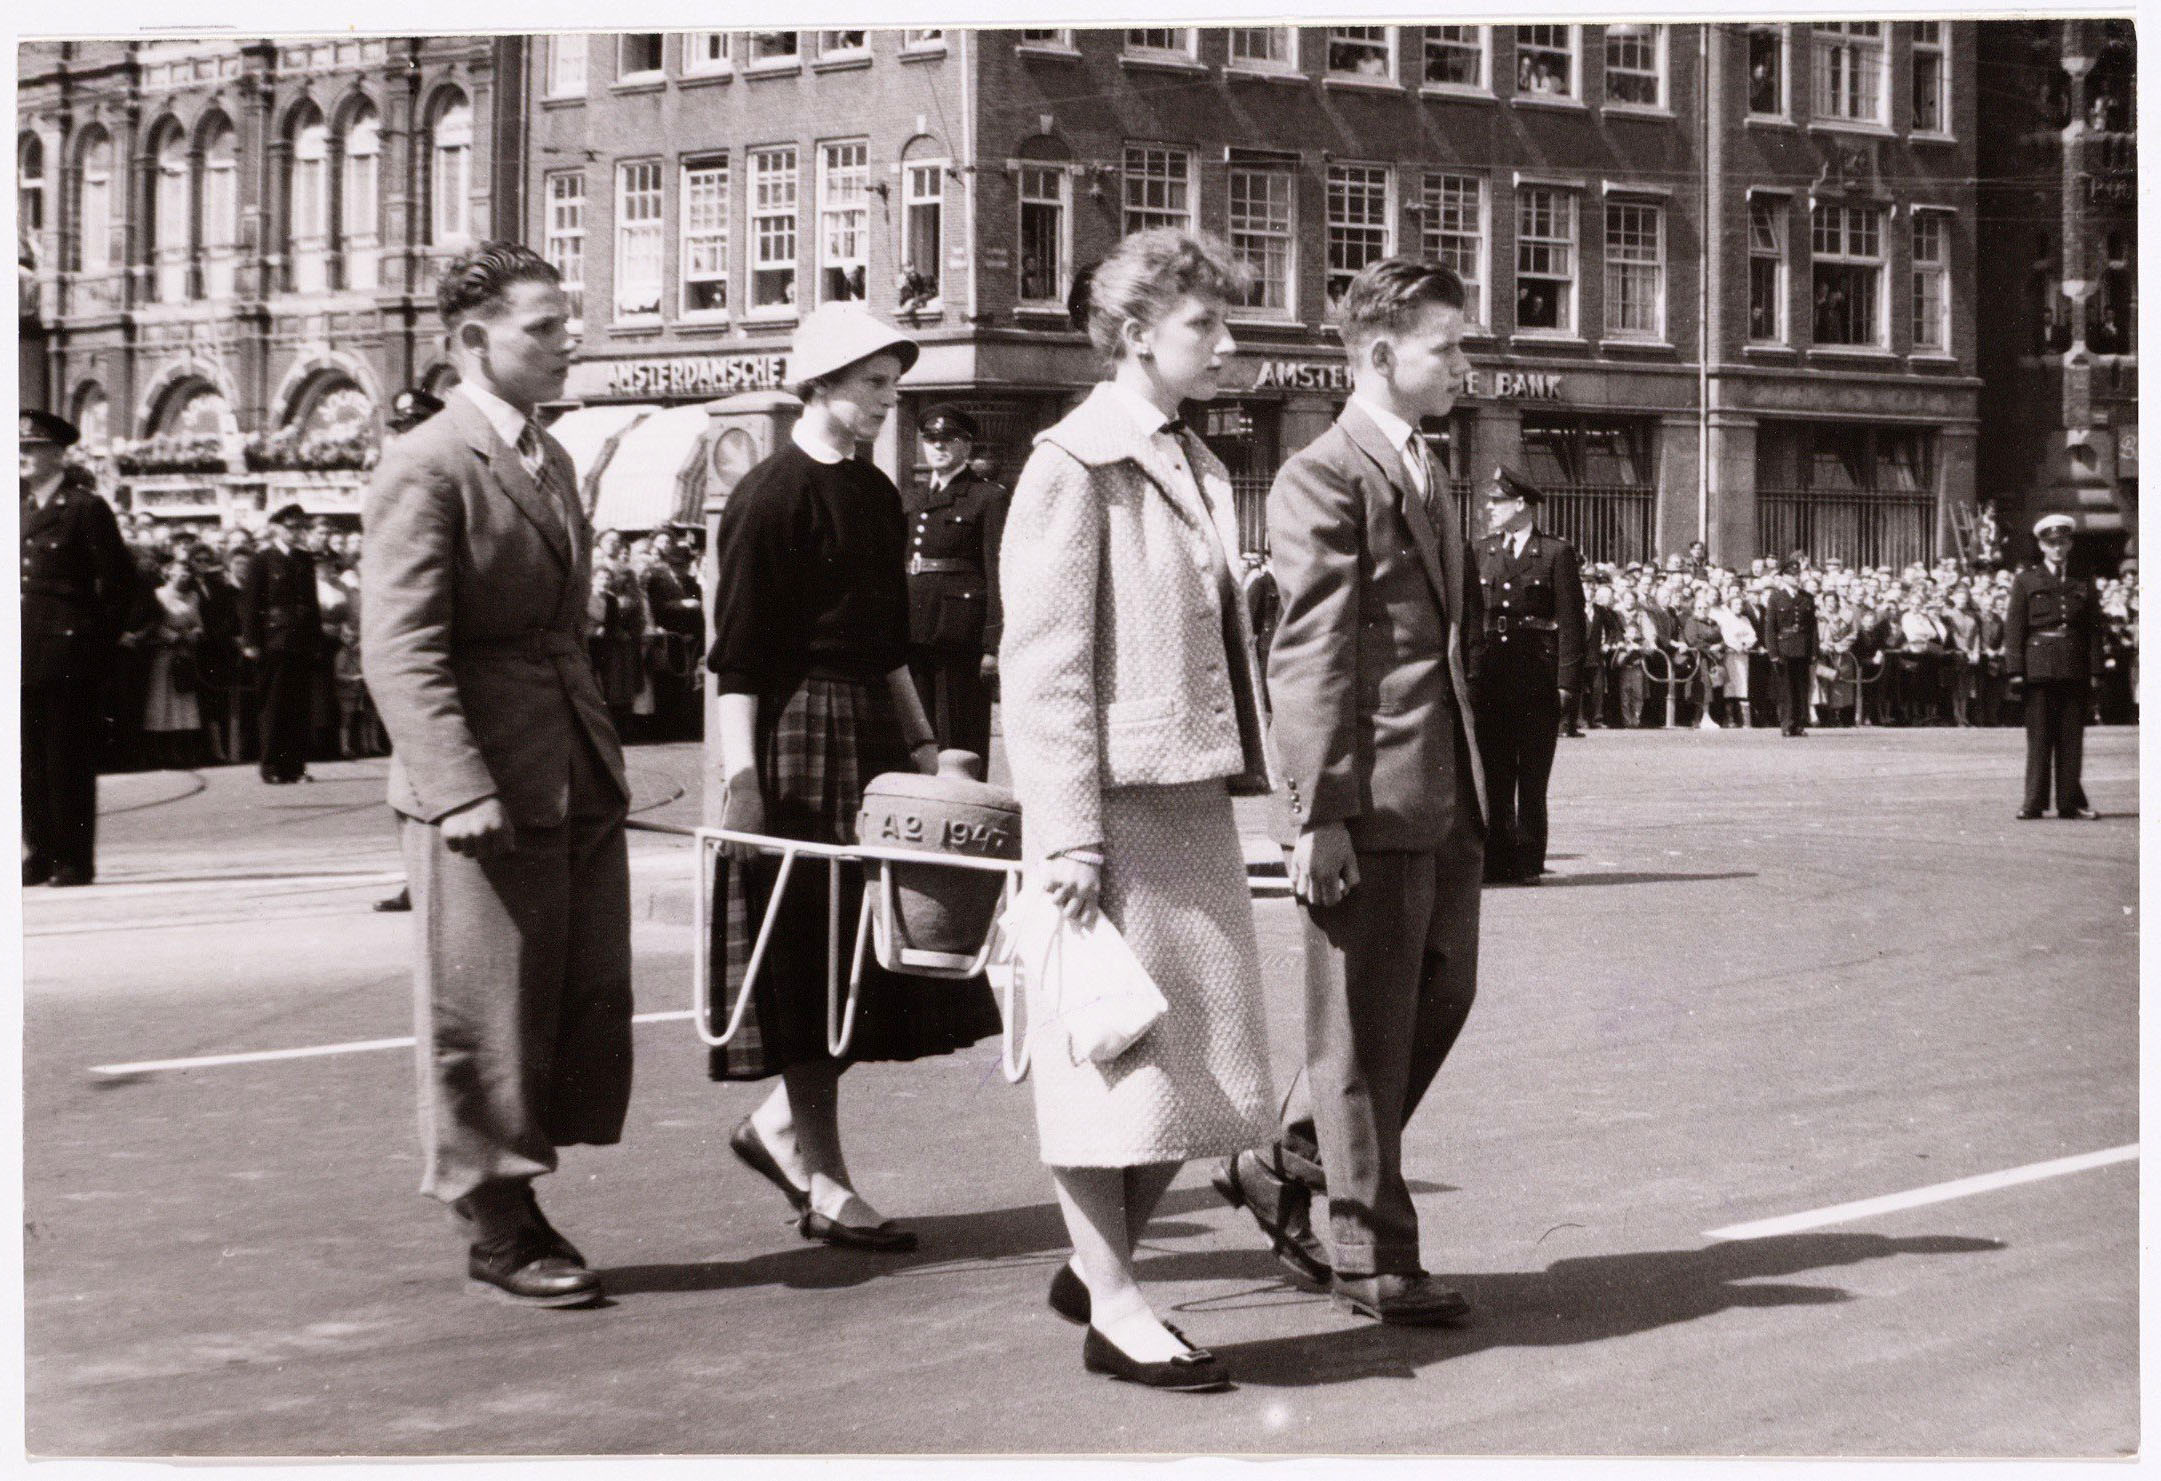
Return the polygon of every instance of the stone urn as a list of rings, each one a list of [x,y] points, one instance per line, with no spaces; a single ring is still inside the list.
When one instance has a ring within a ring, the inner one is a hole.
[[[948,750],[941,753],[937,775],[888,771],[867,783],[857,823],[857,842],[862,846],[949,856],[1017,860],[1021,857],[1020,807],[1013,793],[978,780],[981,762],[971,751]],[[872,861],[867,884],[874,894],[880,962],[891,969],[928,975],[962,975],[974,963],[988,935],[1007,876],[1004,872]]]

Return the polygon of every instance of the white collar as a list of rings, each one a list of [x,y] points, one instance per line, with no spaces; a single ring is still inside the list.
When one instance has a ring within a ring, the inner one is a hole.
[[[1115,378],[1105,382],[1117,404],[1131,417],[1137,430],[1144,436],[1153,436],[1162,432],[1174,418],[1166,414],[1145,395]]]
[[[1510,542],[1511,554],[1520,557],[1535,527],[1527,524],[1518,530],[1507,532],[1507,538]]]
[[[1407,454],[1411,451],[1410,443],[1417,430],[1411,424],[1366,396],[1355,392],[1350,400],[1374,422],[1390,445]]]
[[[508,402],[470,380],[464,380],[454,389],[465,396],[483,414],[505,444],[514,450],[529,417]]]
[[[814,461],[827,466],[837,466],[847,460],[845,456],[828,445],[809,438],[806,433],[804,420],[799,418],[791,428],[789,436],[792,443]]]

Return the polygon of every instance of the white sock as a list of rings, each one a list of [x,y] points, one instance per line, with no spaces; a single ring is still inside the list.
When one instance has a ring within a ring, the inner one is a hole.
[[[1109,1305],[1092,1297],[1091,1325],[1129,1357],[1139,1362],[1165,1362],[1185,1352],[1187,1347],[1166,1329],[1135,1288],[1129,1289]]]

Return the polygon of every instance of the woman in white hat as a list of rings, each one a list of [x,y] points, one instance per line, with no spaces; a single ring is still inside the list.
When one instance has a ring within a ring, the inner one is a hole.
[[[788,441],[735,485],[717,528],[714,640],[707,662],[719,681],[718,738],[726,784],[724,827],[833,844],[852,842],[864,784],[883,771],[936,769],[937,748],[907,666],[906,524],[900,495],[888,477],[857,455],[898,401],[897,382],[918,357],[916,343],[859,308],[829,303],[803,320],[790,356],[786,382],[806,403]],[[761,967],[754,1005],[736,1038],[711,1054],[710,1074],[725,1081],[781,1076],[781,1083],[730,1137],[734,1154],[782,1190],[804,1239],[882,1252],[914,1249],[916,1234],[887,1221],[855,1191],[840,1142],[837,1089],[845,1065],[859,1060],[906,1060],[950,1052],[999,1031],[996,1004],[982,981],[922,987],[866,961],[854,1035],[845,1061],[827,1052],[827,870],[796,869]],[[719,868],[728,1001],[739,988],[778,868],[775,857],[733,847]],[[844,870],[838,919],[856,919],[862,876]]]

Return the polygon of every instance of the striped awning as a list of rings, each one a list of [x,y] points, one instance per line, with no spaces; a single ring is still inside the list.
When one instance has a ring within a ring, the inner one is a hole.
[[[704,404],[661,409],[640,408],[648,413],[622,429],[602,452],[590,476],[580,479],[595,530],[645,531],[680,523],[695,523],[701,518],[701,502],[695,490],[704,439],[711,421]]]

